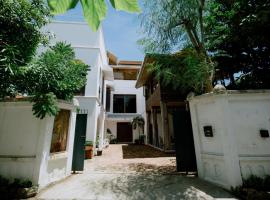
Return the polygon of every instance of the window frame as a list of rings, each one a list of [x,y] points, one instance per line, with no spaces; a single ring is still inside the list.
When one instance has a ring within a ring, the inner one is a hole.
[[[135,94],[113,94],[113,113],[137,113],[137,95]],[[128,97],[132,97],[130,96],[134,97],[135,101],[135,112],[126,112],[127,106],[126,104],[127,102],[126,98]],[[122,112],[116,111],[115,101],[115,97],[117,96],[123,96],[124,101],[123,106],[123,108],[124,112]]]

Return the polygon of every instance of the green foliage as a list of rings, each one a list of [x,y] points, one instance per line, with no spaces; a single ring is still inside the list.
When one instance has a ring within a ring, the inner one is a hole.
[[[241,0],[231,1],[218,0],[216,1],[211,1],[208,13],[205,19],[206,25],[206,40],[208,49],[214,53],[218,65],[217,66],[216,80],[230,79],[229,89],[269,89],[270,87],[270,34],[270,0],[262,1]],[[240,79],[235,80],[234,74],[241,74]]]
[[[85,146],[93,146],[93,141],[85,141]]]
[[[144,11],[142,15],[142,30],[146,37],[138,41],[143,45],[144,49],[147,53],[168,53],[177,50],[182,49],[184,46],[192,44],[195,49],[199,51],[204,51],[203,46],[203,23],[202,19],[203,15],[205,0],[170,0],[166,1],[162,0],[144,0]]]
[[[199,93],[212,91],[212,84],[214,65],[209,56],[205,47],[204,40],[204,21],[206,2],[205,0],[183,0],[179,1],[175,0],[170,0],[166,1],[160,0],[145,0],[144,6],[145,8],[142,17],[142,27],[145,37],[137,42],[142,45],[146,53],[168,53],[177,52],[191,46],[195,51],[191,53],[184,59],[181,60],[182,64],[176,66],[182,66],[185,64],[185,68],[181,67],[180,70],[173,66],[169,67],[161,67],[164,65],[153,64],[152,67],[163,84],[167,85],[171,82],[178,82],[172,85],[174,88],[180,86],[185,90],[189,88]],[[170,57],[175,60],[174,55]],[[188,84],[189,85],[180,85],[183,83]]]
[[[0,71],[0,99],[6,96],[10,95],[14,95],[14,85],[12,81],[14,80],[14,75],[18,69],[18,67],[26,65],[32,58],[37,48],[39,43],[45,42],[45,36],[41,33],[40,28],[47,23],[50,17],[49,10],[43,0],[1,0],[0,3]]]
[[[0,187],[7,186],[9,184],[9,180],[5,178],[0,175]]]
[[[24,180],[15,178],[14,180],[10,185],[10,187],[17,188],[28,188],[33,186],[32,182],[29,180]]]
[[[34,102],[34,104],[32,108],[33,112],[34,115],[38,118],[43,119],[46,115],[47,114],[50,116],[56,116],[57,112],[58,114],[59,109],[57,106],[57,99],[56,97],[52,92],[45,94],[37,94],[32,98],[32,102]]]
[[[28,94],[46,94],[52,92],[58,99],[69,100],[73,99],[73,94],[84,86],[86,82],[86,78],[88,67],[87,65],[80,61],[75,59],[75,55],[74,51],[71,46],[62,42],[59,42],[54,46],[49,49],[34,60],[28,66],[24,68],[22,75],[25,80],[27,79],[26,83],[22,85],[21,90],[22,91],[26,90]]]
[[[252,188],[257,190],[261,190],[263,189],[263,185],[264,181],[263,178],[253,175],[252,175],[246,179],[243,180],[243,185],[241,185],[245,188]]]
[[[147,66],[149,70],[149,72],[154,74],[155,78],[160,81],[162,85],[172,88],[182,93],[183,95],[188,93],[189,91],[193,91],[198,94],[204,93],[206,86],[210,71],[209,72],[209,67],[203,56],[199,56],[193,49],[187,48],[180,52],[175,54],[166,55],[164,54],[152,54],[148,55],[153,59],[153,62]]]
[[[107,10],[107,6],[105,2],[105,0],[80,0],[83,9],[84,17],[87,22],[94,32],[98,29],[101,22],[105,17],[106,15]],[[76,7],[76,6],[79,2],[79,0],[47,0],[53,14],[60,14],[65,12]],[[122,10],[130,12],[140,12],[140,9],[138,5],[138,1],[136,0],[110,0],[111,5],[117,10]]]
[[[133,129],[136,129],[138,127],[143,129],[145,124],[145,121],[143,117],[141,116],[137,116],[133,118],[131,124]]]
[[[87,72],[89,67],[82,62],[75,59],[75,55],[74,51],[71,46],[62,42],[59,42],[54,46],[49,49],[34,60],[26,67],[22,68],[20,76],[17,82],[18,91],[34,96],[32,100],[34,103],[33,110],[35,116],[42,119],[47,114],[55,116],[59,110],[56,105],[57,99],[67,100],[70,101],[73,97],[74,93],[84,86],[86,82],[86,78]]]
[[[231,187],[231,193],[237,197],[241,199],[259,200],[260,199],[264,200],[265,199],[269,199],[270,197],[270,195],[268,194],[270,187],[270,176],[268,175],[263,178],[259,177],[255,175],[252,175],[245,179],[243,179],[243,184],[239,186],[235,187]]]

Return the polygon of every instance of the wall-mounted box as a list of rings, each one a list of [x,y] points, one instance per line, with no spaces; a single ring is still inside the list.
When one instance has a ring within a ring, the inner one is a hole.
[[[205,126],[203,127],[204,129],[204,133],[205,137],[213,137],[213,131],[212,126]]]
[[[260,136],[264,138],[270,137],[269,136],[269,131],[264,129],[261,129],[260,132]]]

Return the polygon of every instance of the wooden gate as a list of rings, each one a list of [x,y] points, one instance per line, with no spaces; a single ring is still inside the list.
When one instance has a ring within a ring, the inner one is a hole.
[[[176,159],[177,171],[184,172],[193,172],[197,171],[196,160],[194,144],[193,137],[192,126],[191,121],[190,112],[183,108],[184,109],[180,109],[174,110],[173,115],[173,124],[175,137],[176,151]]]
[[[132,142],[133,139],[132,134],[132,125],[128,122],[118,122],[117,125],[117,138],[118,142],[123,143],[128,142],[128,143]]]
[[[75,131],[74,146],[73,152],[72,171],[83,171],[84,167],[85,149],[85,144],[86,132],[87,118],[87,114],[77,114]]]

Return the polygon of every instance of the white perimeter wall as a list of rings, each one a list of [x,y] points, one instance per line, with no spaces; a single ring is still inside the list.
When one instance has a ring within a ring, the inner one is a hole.
[[[59,103],[59,107],[64,109],[71,110],[71,115],[69,124],[69,128],[67,145],[67,149],[65,152],[54,154],[50,154],[51,139],[53,130],[54,117],[47,117],[41,120],[33,116],[32,109],[32,104],[28,102],[0,102],[0,174],[5,177],[12,179],[17,178],[29,179],[35,184],[39,184],[40,187],[43,187],[49,183],[60,179],[70,174],[72,161],[74,136],[75,129],[76,111],[75,107],[70,104]]]
[[[270,175],[270,138],[262,138],[260,135],[260,129],[268,130],[270,133],[270,91],[247,91],[243,93],[236,91],[229,91],[224,94],[209,94],[193,97],[190,101],[190,106],[197,162],[199,177],[221,185],[227,188],[231,186],[236,186],[242,184],[242,177],[245,178],[252,174],[259,176]],[[212,126],[214,137],[205,137],[203,127],[205,126]]]

